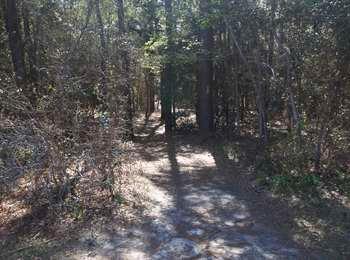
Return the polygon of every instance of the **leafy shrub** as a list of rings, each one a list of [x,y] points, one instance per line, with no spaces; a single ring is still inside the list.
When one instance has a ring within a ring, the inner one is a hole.
[[[270,145],[261,158],[258,159],[256,165],[256,170],[259,176],[265,179],[265,182],[259,181],[268,185],[275,191],[278,192],[287,193],[295,191],[314,190],[321,184],[321,177],[312,172],[313,156],[313,152],[311,143],[305,139],[302,148],[292,134],[288,138]]]

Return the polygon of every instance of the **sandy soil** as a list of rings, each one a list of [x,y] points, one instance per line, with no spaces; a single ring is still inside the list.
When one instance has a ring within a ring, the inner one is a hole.
[[[143,207],[129,214],[134,214],[134,221],[123,225],[118,220],[98,221],[89,228],[82,228],[74,238],[62,244],[45,249],[46,259],[156,259],[342,259],[342,252],[335,249],[328,255],[323,253],[333,247],[332,242],[339,245],[344,244],[326,234],[318,233],[314,240],[320,245],[327,244],[324,248],[309,245],[304,241],[312,235],[310,222],[306,233],[298,232],[303,229],[298,227],[299,219],[307,224],[301,213],[279,198],[254,184],[255,177],[252,162],[256,155],[256,140],[241,137],[236,143],[236,151],[223,151],[223,141],[213,137],[203,138],[194,132],[185,134],[177,133],[168,138],[164,134],[164,126],[160,123],[159,114],[155,114],[146,123],[142,118],[137,121],[136,138],[130,149],[131,160],[135,167],[140,167],[142,171],[137,177],[137,187],[143,195]],[[308,216],[312,215],[309,211]]]
[[[146,209],[143,213],[139,223],[125,229],[120,228],[108,229],[104,231],[97,231],[93,234],[82,234],[80,249],[65,255],[67,259],[309,259],[313,258],[310,252],[296,243],[276,226],[268,208],[264,208],[264,200],[261,195],[247,184],[250,169],[242,162],[237,161],[236,165],[227,163],[218,150],[214,140],[204,139],[194,134],[186,135],[176,135],[169,137],[164,137],[164,129],[156,115],[143,127],[139,128],[133,152],[135,163],[140,164],[144,173],[142,178],[148,196]],[[239,178],[235,171],[240,171]]]

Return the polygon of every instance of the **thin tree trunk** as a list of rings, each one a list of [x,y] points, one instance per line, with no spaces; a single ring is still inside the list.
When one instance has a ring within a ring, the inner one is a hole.
[[[266,83],[264,91],[264,95],[265,99],[264,102],[266,114],[266,120],[268,116],[267,112],[270,104],[271,98],[270,96],[271,94],[272,81],[271,81],[273,74],[274,62],[275,40],[274,36],[276,31],[276,22],[277,0],[270,0],[270,23],[269,30],[268,35],[269,33],[268,50],[268,58],[267,63],[271,69],[271,74],[270,79],[267,80]]]
[[[165,74],[165,69],[163,69],[162,73],[161,71],[160,86],[160,94],[161,112],[161,118],[162,122],[165,122],[166,115],[165,108],[166,107],[165,104],[165,83],[166,79]]]
[[[90,22],[90,19],[92,14],[94,3],[92,0],[88,0],[87,3],[87,9],[84,26],[81,30],[79,36],[76,41],[76,43],[72,46],[70,48],[68,52],[67,51],[68,55],[72,55],[72,53],[74,53],[80,45],[81,40],[83,37],[87,29]]]
[[[146,69],[144,73],[145,74],[146,100],[146,117],[150,116],[155,110],[155,94],[154,87],[155,82],[153,73],[149,70],[151,69]]]
[[[288,101],[290,109],[290,112],[292,120],[292,127],[296,129],[296,133],[298,138],[298,142],[299,148],[302,144],[301,127],[300,116],[297,107],[296,103],[292,86],[292,70],[291,57],[290,50],[282,44],[284,44],[284,38],[285,38],[283,30],[281,32],[281,40],[277,42],[280,44],[279,48],[283,51],[284,49],[284,54],[286,55],[285,62],[285,76],[286,90],[288,97]]]
[[[286,66],[286,85],[289,103],[290,104],[292,119],[292,126],[296,128],[297,128],[297,132],[300,137],[301,137],[300,121],[299,114],[297,110],[296,104],[293,91],[292,88],[292,84],[291,65],[289,59],[288,60]]]
[[[129,56],[127,51],[124,46],[121,51],[122,68],[123,76],[127,78],[124,85],[122,88],[122,94],[126,101],[125,109],[124,113],[125,115],[124,119],[125,123],[125,137],[129,140],[133,139],[134,135],[133,124],[133,94],[130,77],[130,63]],[[125,24],[124,4],[123,0],[117,0],[118,16],[118,26],[119,30],[122,35],[122,38],[126,39],[127,35],[126,36],[127,32]]]
[[[274,43],[275,37],[274,37],[276,29],[275,23],[276,15],[277,3],[276,1],[278,0],[270,0],[271,11],[270,18],[271,27],[270,28],[269,34],[268,53],[268,65],[269,63],[270,67],[273,67],[274,63],[274,48],[275,44]]]
[[[259,59],[259,55],[258,50],[255,54],[255,62],[257,66],[258,76],[258,80],[256,79],[250,66],[242,51],[242,50],[234,34],[231,26],[226,22],[232,41],[238,52],[239,56],[247,68],[254,85],[256,96],[256,103],[258,112],[259,134],[260,140],[266,145],[268,142],[268,131],[267,124],[265,107],[263,94],[263,90],[261,84],[261,67]]]
[[[235,105],[235,130],[237,135],[239,136],[241,132],[241,128],[240,126],[241,120],[241,116],[240,101],[241,97],[239,85],[238,72],[237,74],[238,66],[238,60],[236,57],[235,62],[235,69],[234,78],[235,76],[234,87],[235,97],[234,101]]]
[[[163,96],[162,101],[163,99],[162,108],[164,111],[165,129],[166,133],[170,133],[173,127],[172,124],[173,119],[172,112],[172,102],[173,96],[172,98],[174,75],[174,67],[172,61],[174,54],[174,41],[173,37],[175,21],[174,21],[172,4],[172,0],[164,0],[165,5],[166,17],[166,28],[168,51],[168,55],[164,70],[163,79],[164,80],[163,84]]]
[[[258,110],[259,126],[259,134],[261,139],[265,145],[268,143],[268,137],[267,118],[267,114],[266,110],[265,103],[264,89],[261,82],[262,82],[262,76],[261,67],[259,59],[259,53],[257,52],[255,56],[255,60],[257,65],[257,72],[258,78],[255,83],[256,85],[256,101]]]
[[[315,151],[315,163],[314,161],[315,172],[320,173],[321,169],[321,164],[322,146],[327,135],[326,122],[325,120],[322,120],[320,130],[316,144]]]
[[[101,52],[101,90],[103,98],[106,98],[107,92],[107,66],[108,52],[106,39],[103,21],[100,9],[100,0],[95,0],[95,5],[97,22],[99,31],[100,38]]]

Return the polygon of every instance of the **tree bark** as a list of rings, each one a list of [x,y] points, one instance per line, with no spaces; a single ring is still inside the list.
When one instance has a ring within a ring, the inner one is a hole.
[[[213,67],[212,62],[211,53],[213,46],[213,34],[211,29],[208,25],[204,25],[200,32],[200,37],[202,44],[202,49],[199,55],[199,127],[202,134],[206,134],[213,131],[213,112],[212,95]],[[209,13],[209,4],[208,0],[200,0],[200,11],[202,15],[208,19]]]
[[[255,83],[256,87],[256,103],[258,111],[259,125],[259,134],[260,138],[266,146],[268,142],[268,134],[267,117],[267,113],[266,111],[264,89],[262,83],[262,76],[261,67],[259,59],[259,52],[257,51],[255,55],[255,61],[257,65],[257,75],[258,77]]]
[[[322,120],[318,136],[315,148],[314,169],[316,173],[320,173],[321,171],[321,166],[322,148],[323,144],[325,140],[327,134],[326,121],[324,120]]]
[[[265,104],[265,110],[268,111],[268,109],[271,103],[270,104],[271,100],[270,94],[271,96],[272,80],[274,71],[274,60],[275,42],[276,22],[277,0],[270,0],[270,24],[268,34],[269,34],[268,47],[268,54],[267,63],[269,66],[271,70],[270,75],[271,73],[270,78],[266,81],[265,90],[264,88]],[[267,113],[266,115],[266,119],[268,117]]]
[[[26,86],[26,76],[27,78],[25,63],[24,52],[24,48],[21,32],[21,28],[16,3],[18,2],[14,0],[2,0],[1,3],[3,9],[5,21],[5,25],[8,36],[9,46],[11,54],[12,61],[14,69],[17,87],[22,90],[26,97],[33,103],[33,93],[31,89]]]
[[[133,121],[133,93],[131,84],[130,73],[130,62],[128,53],[126,47],[128,46],[123,46],[121,50],[122,69],[123,75],[126,79],[122,87],[122,94],[125,101],[124,111],[125,131],[124,135],[126,139],[130,140],[134,138]],[[123,0],[117,0],[118,18],[118,26],[123,42],[127,37],[127,32],[125,23],[124,4]]]
[[[27,3],[23,0],[22,9],[23,21],[24,29],[24,33],[25,37],[24,42],[26,48],[25,49],[27,53],[28,60],[30,73],[30,79],[33,83],[37,82],[38,79],[37,70],[36,47],[34,44],[30,27],[30,17],[28,8]]]
[[[107,66],[108,52],[106,39],[103,21],[100,9],[100,0],[95,0],[95,5],[97,22],[99,31],[100,38],[101,52],[101,64],[101,89],[102,97],[106,99],[107,91]]]
[[[168,48],[167,53],[167,58],[164,69],[164,73],[162,79],[164,80],[163,84],[163,88],[162,95],[163,93],[162,102],[162,107],[164,116],[165,124],[165,129],[166,133],[171,133],[173,127],[172,122],[173,124],[172,105],[173,101],[172,92],[173,94],[174,69],[172,61],[174,57],[174,41],[173,37],[175,23],[173,15],[172,0],[164,0],[166,15],[166,24],[167,44]]]
[[[155,110],[155,85],[154,87],[155,82],[154,75],[150,70],[151,69],[146,69],[145,71],[146,99],[146,109],[145,107],[146,113],[146,117],[150,116]]]
[[[286,46],[284,46],[285,37],[283,29],[281,29],[281,40],[277,41],[280,46],[279,47],[282,53],[286,56],[285,61],[285,78],[286,92],[288,96],[288,100],[289,108],[291,109],[288,109],[292,122],[291,126],[296,129],[297,138],[299,147],[301,147],[302,143],[301,127],[301,123],[300,116],[295,99],[294,94],[292,83],[292,71],[291,56],[290,49]]]

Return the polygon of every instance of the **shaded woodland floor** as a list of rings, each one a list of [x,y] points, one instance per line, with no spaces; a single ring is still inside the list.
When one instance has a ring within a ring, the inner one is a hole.
[[[346,259],[346,251],[341,251],[340,247],[346,245],[346,241],[337,240],[331,233],[317,236],[323,240],[309,247],[299,236],[297,221],[301,218],[302,212],[298,212],[283,201],[251,184],[254,177],[252,160],[256,155],[256,140],[247,138],[243,138],[236,142],[240,154],[231,159],[222,148],[222,140],[211,138],[204,139],[194,133],[185,135],[180,133],[165,138],[164,128],[159,119],[159,114],[155,114],[147,122],[139,121],[135,143],[130,152],[135,165],[142,169],[141,181],[144,192],[144,207],[134,214],[138,214],[135,221],[126,225],[111,221],[103,224],[95,224],[87,228],[82,228],[74,238],[57,247],[48,248],[45,254],[52,259],[331,259]],[[325,243],[329,248],[321,248]],[[305,240],[309,236],[305,233]]]

